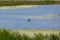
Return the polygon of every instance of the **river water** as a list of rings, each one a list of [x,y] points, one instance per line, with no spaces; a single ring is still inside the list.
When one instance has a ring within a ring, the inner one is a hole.
[[[22,8],[8,9],[0,9],[0,28],[12,29],[16,29],[29,30],[60,30],[60,16],[55,17],[57,16],[54,15],[60,14],[60,6],[56,5],[52,6],[47,5],[49,6],[41,6],[43,5],[35,7],[29,8]],[[29,22],[28,19],[30,18],[33,18],[31,19],[30,20]],[[47,17],[46,18],[46,16],[47,16]],[[35,19],[34,20],[34,18],[35,18]],[[41,19],[40,20],[40,18],[41,18]]]

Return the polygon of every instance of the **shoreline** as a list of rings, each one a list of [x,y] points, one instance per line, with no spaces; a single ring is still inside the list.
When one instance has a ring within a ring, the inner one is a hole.
[[[19,5],[17,6],[0,6],[0,9],[12,9],[23,8],[31,8],[41,6],[60,6],[60,5]]]
[[[34,34],[42,33],[44,35],[49,34],[47,35],[53,34],[57,34],[57,36],[60,32],[60,30],[16,30],[18,31],[14,31],[22,35],[24,34],[32,37],[33,35],[34,37]]]
[[[16,6],[1,6],[0,9],[11,9],[22,8],[31,8],[39,6],[37,5],[20,5]]]

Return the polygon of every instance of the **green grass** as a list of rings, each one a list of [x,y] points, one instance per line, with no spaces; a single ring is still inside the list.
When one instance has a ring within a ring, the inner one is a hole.
[[[11,6],[22,5],[45,5],[45,4],[49,5],[50,4],[54,4],[54,1],[0,1],[0,6]]]
[[[60,32],[57,36],[57,34],[53,34],[47,35],[49,34],[44,35],[40,33],[36,34],[34,32],[34,36],[32,37],[29,36],[24,34],[22,35],[18,33],[14,32],[11,30],[0,29],[0,40],[60,40]],[[28,33],[27,32],[27,34],[28,34]]]

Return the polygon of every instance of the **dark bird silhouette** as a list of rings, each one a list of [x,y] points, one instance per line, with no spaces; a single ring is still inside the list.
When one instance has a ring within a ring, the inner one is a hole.
[[[29,22],[32,20],[28,19],[28,23]]]

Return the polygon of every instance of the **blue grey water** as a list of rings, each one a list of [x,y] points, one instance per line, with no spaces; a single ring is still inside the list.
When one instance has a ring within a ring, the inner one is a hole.
[[[22,29],[29,30],[60,30],[60,16],[53,19],[49,19],[43,20],[45,19],[39,20],[35,20],[35,19],[28,22],[28,18],[27,20],[26,17],[23,17],[25,16],[29,17],[27,16],[33,16],[31,17],[36,16],[43,16],[47,15],[48,16],[49,15],[60,14],[60,6],[56,6],[58,5],[54,6],[41,6],[29,8],[22,8],[8,9],[0,9],[0,28],[9,29],[18,29],[22,30],[20,29],[24,30]],[[23,16],[22,16],[22,15],[23,15]]]

